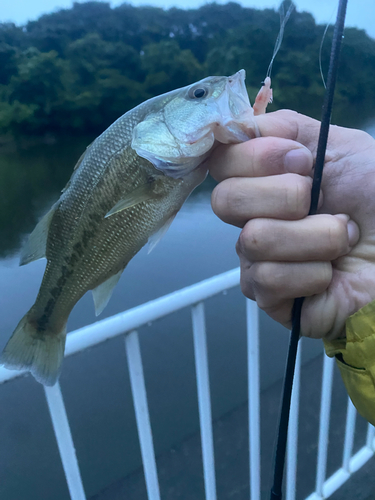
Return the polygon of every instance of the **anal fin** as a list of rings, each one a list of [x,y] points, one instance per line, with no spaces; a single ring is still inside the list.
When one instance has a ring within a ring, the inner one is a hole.
[[[96,316],[98,316],[104,309],[108,303],[115,287],[119,280],[124,269],[121,269],[120,271],[102,283],[92,290]]]

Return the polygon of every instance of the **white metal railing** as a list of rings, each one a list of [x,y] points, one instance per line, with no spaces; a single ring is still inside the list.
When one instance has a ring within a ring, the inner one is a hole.
[[[57,442],[70,494],[73,500],[84,500],[86,499],[79,469],[73,441],[70,429],[67,415],[60,387],[59,382],[52,387],[44,387],[46,397]]]
[[[318,455],[316,479],[316,490],[305,500],[323,500],[328,498],[344,484],[349,479],[351,475],[362,467],[374,454],[375,450],[374,427],[368,423],[368,428],[366,441],[363,447],[353,456],[352,451],[355,426],[355,420],[356,410],[348,397],[348,405],[343,456],[343,466],[328,478],[326,478],[326,467],[328,447],[329,442],[328,438],[332,388],[334,359],[325,357],[324,361],[321,402],[320,421],[320,427],[318,449]]]
[[[298,438],[298,428],[299,406],[300,381],[301,359],[301,346],[297,352],[293,389],[292,390],[290,417],[288,433],[287,452],[286,475],[286,500],[295,500],[296,496],[297,464]]]
[[[154,449],[153,444],[151,427],[148,409],[146,392],[138,333],[132,330],[125,338],[125,345],[129,369],[131,386],[135,410],[139,438],[144,469],[147,490],[149,500],[160,500],[160,496]]]
[[[205,491],[207,499],[216,500],[216,490],[213,440],[210,393],[208,365],[204,306],[202,301],[192,307],[192,319],[194,342],[194,348],[196,371],[198,400],[203,461]]]
[[[197,387],[206,500],[216,500],[216,489],[213,440],[204,305],[204,300],[239,285],[240,271],[236,269],[227,272],[80,329],[67,335],[66,357],[118,335],[124,335],[133,398],[148,496],[149,500],[160,500],[158,477],[143,372],[143,367],[137,328],[180,309],[190,306],[192,310],[192,324],[197,381]],[[365,444],[356,454],[352,456],[356,411],[348,399],[348,405],[342,467],[327,479],[326,469],[334,360],[325,356],[323,370],[317,469],[315,491],[304,500],[323,500],[329,497],[375,454],[375,428],[369,425]],[[260,500],[260,393],[259,370],[259,314],[256,304],[246,299],[248,354],[249,445],[250,453],[250,500]],[[67,415],[59,384],[52,387],[45,387],[45,393],[70,494],[72,500],[85,500],[85,495]],[[286,500],[296,500],[298,420],[301,353],[299,349],[296,368],[291,408],[291,420],[289,428],[286,473]],[[20,376],[23,372],[9,371],[0,366],[0,383]]]
[[[255,302],[251,302],[250,300],[246,300],[247,337],[248,357],[248,394],[249,436],[249,451],[250,455],[249,459],[250,467],[250,499],[260,499],[261,484],[260,481],[260,394],[259,371],[259,312]]]

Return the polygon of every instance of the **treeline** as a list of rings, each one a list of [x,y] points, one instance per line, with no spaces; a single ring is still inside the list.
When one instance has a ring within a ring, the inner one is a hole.
[[[248,89],[252,102],[265,76],[279,28],[279,14],[271,9],[259,10],[242,7],[235,3],[220,5],[213,3],[191,10],[136,7],[126,4],[113,8],[102,2],[75,3],[72,8],[45,15],[19,28],[11,23],[0,24],[0,135],[6,134],[83,133],[100,132],[126,111],[148,98],[214,74],[231,74],[242,68],[246,69]],[[319,69],[319,51],[325,26],[317,25],[310,14],[294,12],[287,25],[282,45],[273,67],[274,109],[286,107],[319,117],[324,90]],[[375,114],[375,41],[360,30],[347,28],[343,46],[335,105],[337,123],[350,124]],[[322,49],[322,71],[327,73],[332,30],[328,30]]]

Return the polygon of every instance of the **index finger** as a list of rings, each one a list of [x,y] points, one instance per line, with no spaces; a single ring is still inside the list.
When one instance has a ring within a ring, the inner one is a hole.
[[[291,110],[280,110],[272,113],[263,114],[256,117],[256,121],[260,132],[261,137],[266,137],[273,136],[292,140],[308,148],[315,157],[319,134],[321,125],[319,121]]]
[[[211,174],[218,182],[230,177],[258,177],[288,173],[297,173],[303,175],[310,175],[316,150],[321,122],[289,110],[282,110],[277,112],[256,116],[257,122],[261,137],[238,144],[218,147],[208,159],[206,164]]]
[[[260,137],[239,144],[220,146],[211,154],[205,164],[214,178],[220,182],[225,179],[233,177],[262,177],[290,173],[295,173],[306,176],[311,174],[313,163],[313,157],[310,151],[305,147],[294,141],[277,137]]]

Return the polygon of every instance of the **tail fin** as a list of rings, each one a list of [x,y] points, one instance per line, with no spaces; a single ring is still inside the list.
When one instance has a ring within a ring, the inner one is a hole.
[[[66,327],[58,334],[54,334],[46,332],[42,336],[28,320],[27,313],[21,320],[0,357],[0,363],[9,369],[26,370],[30,371],[36,380],[44,385],[51,386],[56,383],[61,371],[61,367],[64,355],[66,335]]]

